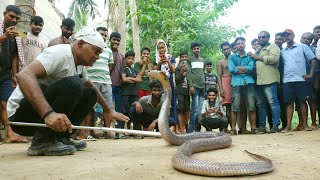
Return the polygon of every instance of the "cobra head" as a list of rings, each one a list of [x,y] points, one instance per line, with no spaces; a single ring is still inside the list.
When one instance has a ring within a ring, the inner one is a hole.
[[[160,81],[162,85],[164,90],[166,91],[170,89],[170,82],[168,77],[164,72],[157,70],[152,70],[148,72],[149,77],[153,80],[156,79]]]

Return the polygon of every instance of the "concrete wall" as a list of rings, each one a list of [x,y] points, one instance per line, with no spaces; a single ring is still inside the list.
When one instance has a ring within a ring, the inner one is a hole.
[[[44,27],[42,33],[39,35],[44,38],[48,41],[60,35],[61,33],[60,27],[63,16],[61,13],[58,13],[48,0],[35,0],[35,6],[36,14],[44,19]],[[0,0],[0,10],[1,14],[5,11],[5,7],[8,5],[16,3],[15,2],[15,0]],[[3,16],[1,16],[0,20],[3,20]]]

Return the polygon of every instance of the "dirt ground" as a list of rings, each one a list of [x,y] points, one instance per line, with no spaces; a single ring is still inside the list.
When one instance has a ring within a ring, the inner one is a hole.
[[[88,148],[84,151],[78,151],[74,155],[61,157],[31,157],[27,156],[26,151],[30,144],[4,144],[0,145],[0,179],[182,179],[186,180],[191,179],[208,179],[211,177],[205,177],[188,174],[173,169],[170,161],[172,156],[178,147],[169,145],[162,139],[148,137],[144,139],[108,140],[88,141]],[[256,176],[236,177],[243,179],[300,179],[319,179],[320,175],[320,130],[314,131],[296,132],[256,135],[244,135],[232,136],[233,142],[232,146],[226,149],[200,153],[193,155],[194,158],[222,162],[234,162],[255,161],[248,156],[242,151],[245,149],[251,152],[263,155],[269,158],[273,161],[275,169],[273,172]]]

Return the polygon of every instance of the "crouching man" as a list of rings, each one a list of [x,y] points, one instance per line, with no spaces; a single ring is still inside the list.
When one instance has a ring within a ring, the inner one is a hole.
[[[145,96],[139,99],[130,109],[130,117],[133,121],[134,127],[132,127],[136,130],[141,130],[141,126],[142,126],[144,130],[150,131],[154,131],[155,128],[158,132],[159,131],[158,126],[158,118],[163,102],[164,98],[162,95],[162,85],[160,81],[158,80],[154,80],[150,83],[151,95]],[[170,127],[174,126],[175,124],[173,118],[169,117],[169,123]]]
[[[207,101],[206,99],[203,103],[201,114],[201,118],[200,116],[198,122],[208,130],[206,131],[212,131],[212,129],[217,129],[218,127],[220,131],[222,131],[227,132],[228,120],[226,116],[226,113],[222,105],[220,98],[218,98],[218,93],[217,89],[211,88],[210,87],[207,91]]]
[[[70,140],[69,136],[72,132],[72,125],[80,125],[86,114],[90,111],[97,101],[103,108],[103,115],[105,119],[119,119],[127,122],[129,118],[112,110],[94,85],[88,78],[86,70],[83,66],[92,66],[102,52],[105,46],[102,36],[96,31],[90,28],[86,28],[79,31],[75,36],[75,41],[71,44],[63,44],[54,46],[47,48],[30,64],[17,74],[18,85],[10,97],[7,104],[8,114],[10,121],[15,122],[44,123],[50,128],[44,128],[21,126],[12,126],[13,130],[19,134],[27,136],[33,136],[33,140],[26,154],[33,156],[40,155],[67,155],[72,154],[79,150],[86,148],[87,144],[84,142],[75,142]]]

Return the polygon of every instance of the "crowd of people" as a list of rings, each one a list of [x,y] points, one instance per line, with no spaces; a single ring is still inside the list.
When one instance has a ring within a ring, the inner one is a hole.
[[[7,130],[5,142],[27,142],[26,138],[19,135],[34,136],[27,155],[63,155],[72,154],[87,147],[84,141],[74,141],[69,137],[74,132],[71,125],[93,126],[99,115],[105,127],[110,127],[114,121],[117,128],[150,131],[158,131],[158,117],[163,101],[163,89],[160,81],[152,79],[147,75],[150,70],[160,70],[168,76],[172,92],[169,123],[172,132],[179,134],[202,131],[201,125],[207,132],[216,129],[233,135],[240,134],[249,134],[272,133],[292,130],[292,120],[294,109],[299,113],[299,124],[293,130],[297,131],[317,129],[316,114],[320,115],[319,95],[320,67],[318,67],[320,56],[320,26],[314,27],[313,32],[307,32],[302,35],[299,44],[294,41],[295,33],[290,29],[277,33],[272,44],[269,32],[261,31],[251,43],[254,52],[246,52],[246,39],[238,36],[233,43],[223,42],[220,46],[224,58],[216,64],[216,75],[213,71],[214,62],[201,57],[201,42],[191,42],[192,55],[183,50],[177,59],[168,52],[167,43],[161,39],[156,42],[155,57],[150,57],[151,49],[145,46],[141,51],[141,59],[135,60],[136,52],[128,51],[124,54],[118,51],[121,40],[121,33],[112,32],[109,37],[107,27],[85,28],[74,34],[75,22],[69,18],[63,19],[61,26],[61,35],[47,42],[39,36],[44,26],[44,20],[39,16],[33,16],[30,20],[30,31],[25,38],[20,38],[15,26],[21,17],[21,11],[17,6],[9,5],[3,14],[4,18],[0,25],[0,87],[1,119]],[[43,128],[7,125],[9,121],[45,123],[49,128]],[[91,140],[100,136],[95,133],[82,129],[75,138]],[[113,134],[109,132],[101,135],[110,139],[125,139],[129,136],[124,133]],[[311,113],[311,125],[308,124],[308,106]],[[249,118],[250,131],[246,125]],[[134,138],[144,138],[135,134]],[[108,40],[111,47],[106,46]]]

